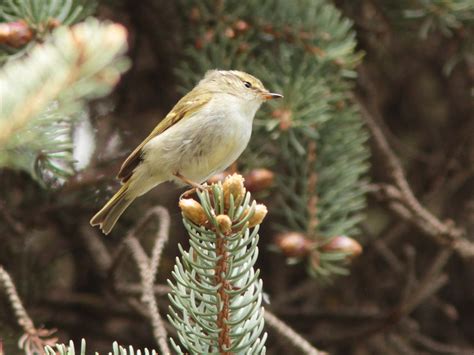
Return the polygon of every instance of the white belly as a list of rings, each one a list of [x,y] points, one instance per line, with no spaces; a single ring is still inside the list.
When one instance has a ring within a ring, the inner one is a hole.
[[[253,111],[250,118],[248,114],[248,108],[243,112],[232,105],[224,107],[211,102],[200,113],[175,125],[147,143],[144,147],[144,160],[142,164],[147,166],[147,173],[159,183],[165,180],[174,180],[173,174],[178,172],[192,181],[201,183],[217,172],[224,170],[238,158],[246,147],[251,136],[253,117],[258,106]]]

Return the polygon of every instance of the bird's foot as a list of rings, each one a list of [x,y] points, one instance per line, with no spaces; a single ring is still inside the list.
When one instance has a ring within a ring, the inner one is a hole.
[[[182,175],[178,172],[177,172],[173,175],[182,181],[186,184],[192,186],[192,188],[184,192],[180,197],[180,199],[185,198],[193,194],[198,190],[200,191],[204,191],[207,187],[203,185],[190,180]]]
[[[179,179],[186,184],[191,186],[195,189],[204,190],[205,188],[204,186],[189,179],[184,176],[178,172],[177,172],[173,174],[175,177]]]

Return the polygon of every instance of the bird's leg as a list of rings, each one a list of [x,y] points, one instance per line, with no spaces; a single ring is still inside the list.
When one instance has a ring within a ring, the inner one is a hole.
[[[204,186],[200,184],[190,180],[182,175],[178,172],[175,172],[173,175],[182,181],[186,184],[191,186],[195,189],[194,190],[198,189],[200,190],[204,190],[205,188]]]
[[[184,192],[180,197],[180,199],[185,198],[191,195],[197,191],[197,190],[201,190],[201,191],[205,189],[205,186],[190,180],[178,172],[172,174],[186,184],[191,186],[194,187]]]

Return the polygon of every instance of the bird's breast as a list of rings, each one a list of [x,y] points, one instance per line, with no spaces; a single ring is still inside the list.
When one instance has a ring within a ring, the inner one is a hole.
[[[223,170],[235,161],[245,149],[250,139],[252,130],[253,114],[249,116],[248,112],[232,102],[228,105],[223,105],[221,101],[211,102],[205,108],[173,126],[155,138],[147,144],[145,160],[150,163],[149,167],[156,171],[153,175],[161,172],[170,179],[173,173],[178,171],[187,178],[196,182],[202,182],[215,173]]]

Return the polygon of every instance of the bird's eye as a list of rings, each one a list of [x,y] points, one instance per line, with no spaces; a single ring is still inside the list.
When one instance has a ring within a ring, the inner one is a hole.
[[[244,86],[248,88],[251,88],[252,86],[250,82],[246,81],[244,81]]]

